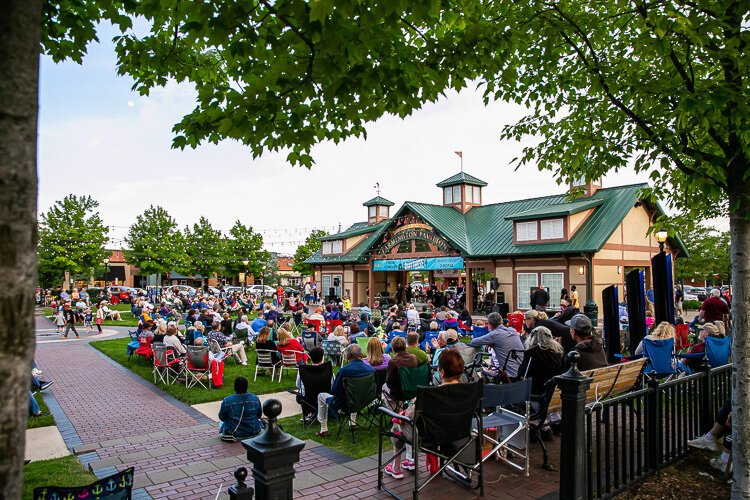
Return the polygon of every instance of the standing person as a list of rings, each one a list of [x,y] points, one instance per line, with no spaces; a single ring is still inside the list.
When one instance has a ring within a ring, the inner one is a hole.
[[[537,289],[533,294],[531,304],[532,302],[532,307],[539,311],[545,312],[550,300],[549,295],[545,288],[543,284],[540,283],[539,287]]]
[[[580,309],[579,304],[579,297],[576,285],[572,285],[571,288],[571,306],[577,309]]]
[[[86,333],[90,333],[93,329],[93,323],[92,325],[93,315],[90,309],[91,308],[86,307],[84,311],[84,316],[85,322],[84,322],[86,329]]]
[[[66,323],[66,321],[62,310],[57,310],[55,317],[56,331],[56,333],[62,333]]]
[[[396,295],[397,304],[402,304],[404,301],[405,296],[404,295],[404,288],[402,284],[398,282],[397,286]]]
[[[304,286],[304,300],[305,304],[309,304],[311,300],[311,296],[312,290],[311,286],[309,282],[306,282]]]
[[[63,314],[66,321],[66,327],[64,333],[64,338],[67,338],[70,331],[72,330],[75,334],[78,339],[80,337],[75,327],[77,320],[77,315],[75,311],[71,308],[70,302],[65,302],[63,309]]]
[[[104,311],[101,305],[101,303],[96,309],[96,318],[95,322],[97,330],[97,334],[101,334],[102,330],[101,326],[103,322],[104,318]]]

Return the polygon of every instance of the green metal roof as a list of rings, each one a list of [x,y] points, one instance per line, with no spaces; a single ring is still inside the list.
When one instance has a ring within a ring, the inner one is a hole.
[[[367,207],[372,206],[393,206],[394,203],[380,196],[376,196],[376,197],[363,203],[363,206]]]
[[[635,204],[641,200],[640,193],[648,184],[636,184],[625,186],[598,189],[591,197],[582,200],[568,201],[565,195],[556,195],[475,207],[463,214],[451,207],[411,202],[405,202],[392,219],[369,227],[377,229],[348,253],[340,256],[322,257],[319,252],[305,262],[309,264],[344,263],[361,263],[367,261],[367,252],[380,238],[392,221],[409,209],[429,224],[465,257],[502,257],[592,253],[600,250]],[[582,224],[568,241],[543,243],[513,244],[513,227],[515,217],[520,214],[558,214],[566,205],[570,209],[563,213],[574,213],[592,207],[598,207]],[[687,250],[680,238],[669,238],[670,246],[681,249],[681,255],[688,256]],[[339,239],[351,235],[351,229],[343,232],[325,239]],[[648,207],[660,213],[665,213],[659,204],[647,203]]]
[[[355,223],[343,232],[325,236],[319,239],[321,241],[334,241],[369,233],[379,229],[379,227],[387,224],[389,220],[384,220],[377,224],[370,225],[366,222]]]
[[[464,172],[460,172],[440,182],[435,186],[440,187],[446,187],[455,185],[464,184],[474,185],[482,187],[487,186],[487,183],[479,179]]]
[[[530,210],[507,216],[506,219],[511,220],[518,221],[540,219],[552,217],[569,215],[581,212],[585,210],[599,206],[604,203],[604,199],[600,198],[587,198],[587,199],[570,202],[539,207]]]

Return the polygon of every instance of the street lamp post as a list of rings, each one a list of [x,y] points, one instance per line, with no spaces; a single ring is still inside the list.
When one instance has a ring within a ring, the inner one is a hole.
[[[668,233],[666,229],[662,228],[656,233],[656,239],[659,244],[659,249],[661,254],[662,253],[664,252],[664,246],[668,236]]]
[[[248,259],[242,261],[245,270],[244,277],[243,289],[246,289],[247,287],[247,279],[249,260],[246,260]]]
[[[107,284],[108,272],[108,267],[110,260],[108,257],[105,257],[103,261],[103,262],[105,266],[104,281],[104,285],[106,288]]]

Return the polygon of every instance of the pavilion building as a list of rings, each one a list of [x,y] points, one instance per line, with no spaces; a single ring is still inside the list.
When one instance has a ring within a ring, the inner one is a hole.
[[[427,271],[430,285],[439,277],[447,284],[466,283],[467,304],[473,304],[471,283],[480,272],[498,293],[498,302],[506,302],[510,311],[530,308],[530,291],[542,284],[549,289],[552,307],[559,305],[560,290],[576,285],[582,307],[587,300],[595,300],[601,310],[601,291],[609,285],[623,285],[626,272],[634,268],[644,268],[647,288],[650,282],[650,258],[659,251],[659,243],[648,230],[663,210],[658,203],[653,203],[640,196],[645,184],[603,188],[600,182],[577,183],[569,188],[579,196],[572,198],[571,193],[490,204],[484,204],[483,189],[487,183],[462,171],[438,183],[443,203],[439,205],[407,201],[394,214],[390,213],[394,203],[378,195],[363,204],[367,210],[367,220],[353,225],[344,231],[321,238],[323,248],[306,261],[314,267],[314,279],[325,297],[332,290],[337,297],[350,296],[353,303],[372,302],[384,291],[394,294],[399,283],[407,285],[411,271]],[[686,253],[683,243],[677,238],[669,238],[664,247],[674,258]]]

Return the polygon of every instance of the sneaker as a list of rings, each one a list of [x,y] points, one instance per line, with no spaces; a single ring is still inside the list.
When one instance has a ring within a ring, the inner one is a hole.
[[[401,462],[401,465],[402,469],[409,470],[415,470],[416,466],[416,465],[414,461],[409,459],[406,459]]]
[[[52,381],[46,382],[42,382],[39,390],[42,391],[46,390],[48,388],[52,385],[53,385],[55,381],[53,379]]]
[[[32,375],[36,377],[37,377],[41,376],[43,372],[37,368],[33,368],[32,371]]]
[[[220,434],[220,438],[222,442],[226,442],[231,443],[236,442],[236,438],[232,435],[228,434]]]
[[[720,458],[714,458],[709,461],[710,466],[715,469],[721,472],[721,473],[725,473],[726,470],[727,472],[727,463],[729,463],[725,461],[721,461]],[[729,466],[729,473],[730,471],[731,473],[732,469],[731,463]]]
[[[691,447],[701,449],[712,451],[720,451],[721,447],[716,440],[709,438],[704,435],[692,440],[688,440],[687,444]]]
[[[389,475],[395,479],[403,479],[404,477],[403,473],[401,472],[396,472],[393,468],[392,464],[388,464],[385,468],[385,473]]]

